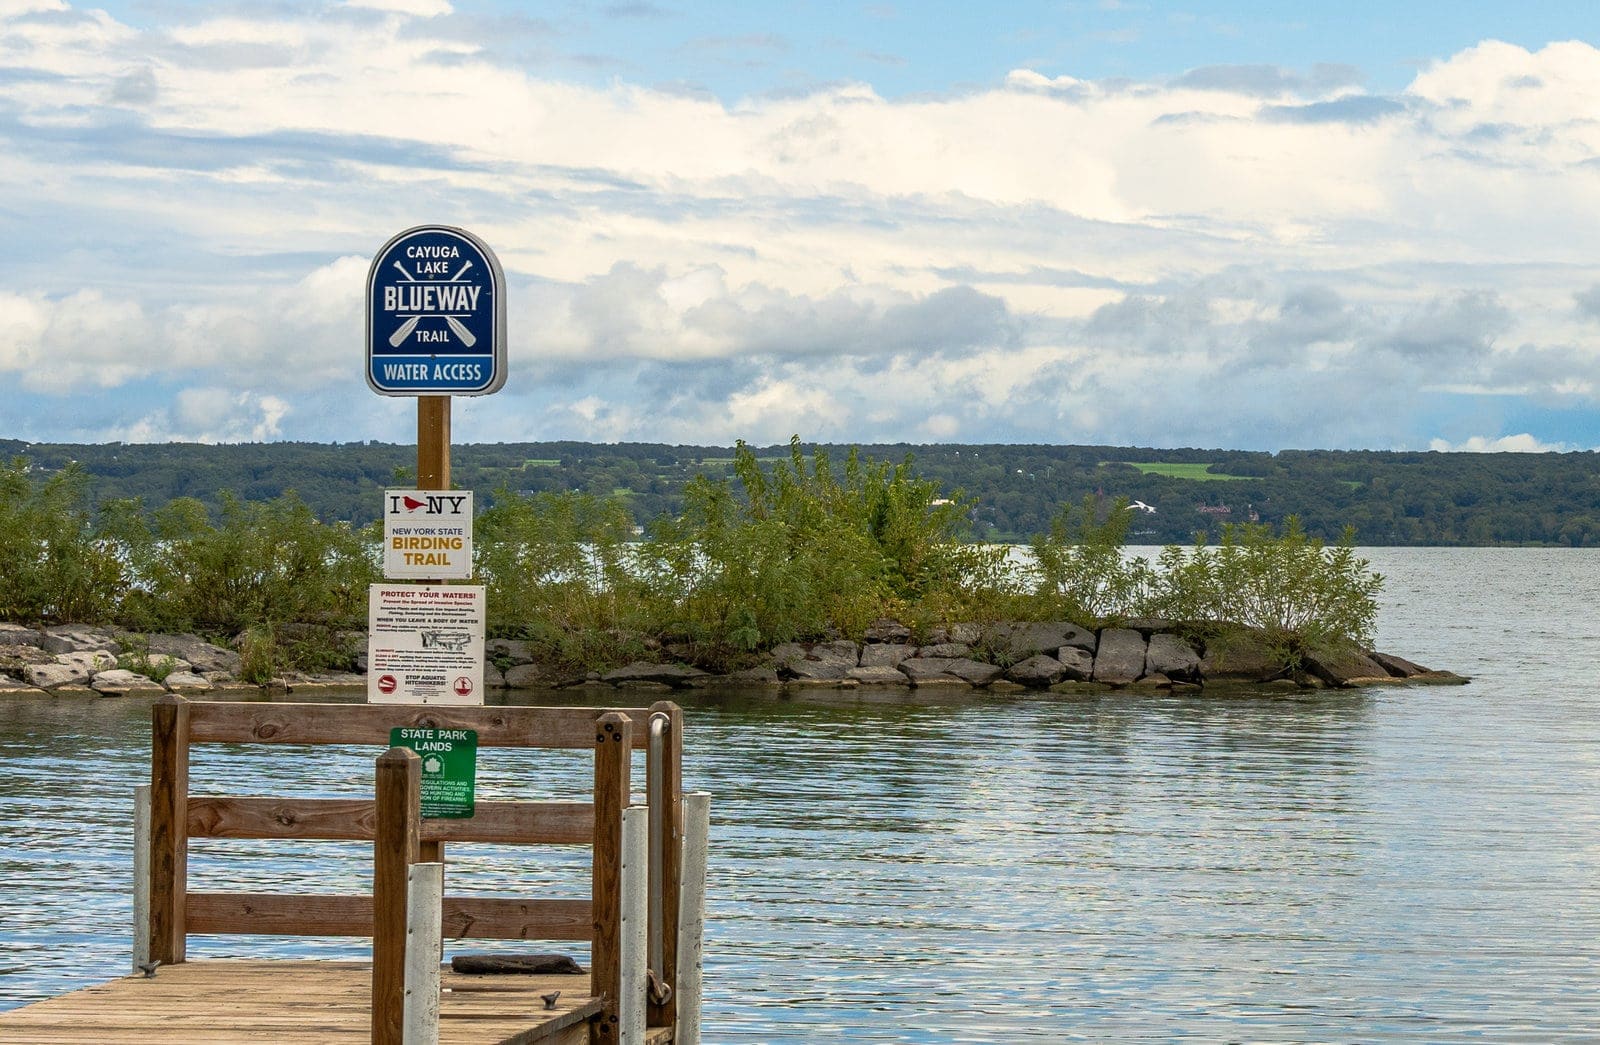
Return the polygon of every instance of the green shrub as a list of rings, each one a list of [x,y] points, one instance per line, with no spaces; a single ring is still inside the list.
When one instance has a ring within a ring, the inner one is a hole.
[[[368,585],[379,579],[375,532],[357,531],[344,524],[321,524],[293,493],[265,502],[243,502],[224,492],[220,523],[213,525],[203,504],[192,498],[178,498],[155,512],[153,525],[145,525],[133,505],[115,505],[115,522],[107,526],[123,544],[145,595],[136,602],[144,626],[154,629],[197,629],[230,635],[252,625],[291,622],[354,626],[365,622]]]
[[[672,615],[668,628],[707,645],[712,655],[724,657],[788,641],[834,633],[857,636],[877,617],[913,617],[915,609],[933,604],[955,614],[981,601],[991,580],[1004,568],[1005,548],[960,544],[969,506],[959,494],[941,498],[938,483],[916,477],[908,460],[897,466],[865,460],[852,450],[839,476],[825,450],[806,457],[797,438],[791,440],[789,459],[767,472],[745,443],[737,444],[733,468],[738,484],[698,477],[686,486],[684,511],[678,518],[659,521],[642,553],[643,572]]]
[[[0,598],[0,619],[102,623],[113,619],[127,583],[127,567],[115,543],[96,536],[86,504],[88,477],[74,464],[39,482],[30,478],[26,464],[20,459],[0,468]]]
[[[148,646],[148,639],[141,637],[127,637],[118,640],[121,650],[117,658],[117,666],[122,669],[131,671],[159,683],[164,682],[176,669],[176,658],[166,654],[152,660]]]
[[[535,643],[542,655],[577,667],[609,661],[636,651],[625,636],[648,621],[650,598],[634,565],[632,521],[625,506],[616,498],[604,499],[581,493],[543,493],[527,497],[501,489],[490,507],[479,515],[475,525],[475,569],[486,587],[490,630],[497,635],[521,637]]]
[[[1102,513],[1099,499],[1089,495],[1078,506],[1064,505],[1053,520],[1050,534],[1036,536],[1032,543],[1034,580],[1033,588],[1038,600],[1036,615],[1045,618],[1062,618],[1090,628],[1142,614],[1153,577],[1148,560],[1127,557],[1122,550],[1133,516],[1124,498]]]
[[[274,629],[270,625],[259,624],[251,626],[244,631],[240,644],[241,664],[240,677],[243,681],[255,684],[265,684],[278,675],[280,656]]]
[[[1289,517],[1280,536],[1266,524],[1236,524],[1225,527],[1220,545],[1212,548],[1200,544],[1186,554],[1175,548],[1164,553],[1147,611],[1180,620],[1238,625],[1263,631],[1267,641],[1289,653],[1371,643],[1382,576],[1370,570],[1370,562],[1354,556],[1354,533],[1347,529],[1340,542],[1329,549],[1320,539],[1307,537],[1297,518]]]

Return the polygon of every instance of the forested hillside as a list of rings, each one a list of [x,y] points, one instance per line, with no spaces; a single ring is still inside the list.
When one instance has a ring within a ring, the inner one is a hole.
[[[1316,451],[1253,452],[1092,446],[899,444],[860,446],[864,456],[897,463],[911,455],[917,472],[969,497],[975,536],[1017,540],[1045,530],[1060,506],[1092,495],[1146,504],[1133,526],[1135,543],[1188,542],[1197,530],[1215,533],[1223,522],[1300,516],[1310,533],[1332,539],[1348,524],[1365,544],[1600,544],[1600,458],[1593,454],[1465,454]],[[90,475],[94,501],[139,497],[149,509],[178,497],[195,497],[215,507],[222,490],[255,501],[294,491],[321,519],[369,522],[378,515],[383,487],[410,484],[416,456],[412,446],[379,443],[155,444],[35,444],[0,439],[0,454],[47,474],[75,462]],[[485,507],[499,488],[523,492],[579,490],[623,499],[639,526],[678,509],[684,483],[697,474],[728,475],[732,447],[552,442],[458,445],[451,454],[454,483],[474,490]],[[758,449],[762,457],[787,457],[787,445]],[[841,464],[849,447],[825,446]]]

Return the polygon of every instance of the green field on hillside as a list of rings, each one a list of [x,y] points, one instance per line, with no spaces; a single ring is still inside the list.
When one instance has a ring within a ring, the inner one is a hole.
[[[1251,477],[1210,472],[1211,464],[1202,462],[1105,462],[1110,463],[1126,464],[1139,469],[1142,473],[1160,475],[1175,478],[1202,481],[1233,480],[1243,480]]]

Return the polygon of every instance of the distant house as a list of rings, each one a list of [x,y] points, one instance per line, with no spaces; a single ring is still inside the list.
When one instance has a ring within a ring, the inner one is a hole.
[[[1211,506],[1202,504],[1197,507],[1197,512],[1200,514],[1219,516],[1231,515],[1231,508],[1226,505]]]

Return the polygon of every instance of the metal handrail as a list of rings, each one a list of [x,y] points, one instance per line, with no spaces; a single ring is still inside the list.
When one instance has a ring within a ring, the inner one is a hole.
[[[664,980],[676,971],[664,969],[663,883],[670,812],[667,808],[666,751],[671,739],[671,717],[663,712],[656,712],[650,716],[648,727],[647,782],[647,803],[649,811],[648,870],[648,967]]]

